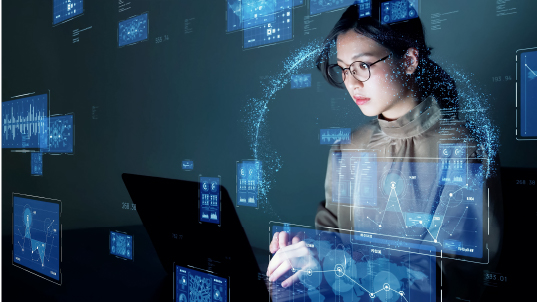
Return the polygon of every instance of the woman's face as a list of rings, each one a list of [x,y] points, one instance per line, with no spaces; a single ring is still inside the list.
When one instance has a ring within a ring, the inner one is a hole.
[[[418,101],[411,91],[405,83],[407,77],[406,73],[412,73],[414,69],[407,64],[414,63],[417,67],[417,58],[412,62],[413,55],[417,55],[417,50],[415,53],[411,52],[407,52],[407,56],[403,59],[399,60],[394,59],[394,55],[383,61],[377,63],[370,67],[371,76],[367,81],[363,82],[357,80],[348,72],[344,83],[349,93],[364,115],[369,116],[375,116],[381,114],[386,119],[391,120],[396,119],[403,115],[417,105]],[[343,68],[348,68],[354,61],[361,61],[370,64],[390,54],[390,51],[373,40],[357,33],[353,30],[350,30],[345,33],[338,36],[337,41],[337,64]]]

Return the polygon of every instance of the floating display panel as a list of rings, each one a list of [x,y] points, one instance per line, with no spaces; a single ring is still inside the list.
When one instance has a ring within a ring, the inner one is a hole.
[[[355,0],[337,0],[333,1],[325,0],[310,0],[310,15],[312,15],[321,13],[337,9],[349,7],[349,6],[354,4]]]
[[[243,31],[244,39],[244,48],[248,48],[266,45],[292,39],[293,38],[292,21],[292,9],[291,2],[282,9],[277,11],[274,15],[274,21],[266,23],[256,27],[248,28]]]
[[[517,51],[517,72],[517,90],[517,139],[537,139],[537,120],[534,118],[537,114],[537,48],[530,49],[522,50]]]
[[[42,94],[33,96],[21,98],[14,100],[2,102],[2,127],[3,133],[2,144],[2,148],[42,148],[47,146],[47,135],[46,135],[48,111],[48,98],[47,94]]]
[[[220,224],[221,212],[221,207],[220,203],[221,199],[220,190],[220,178],[216,177],[200,177],[200,192],[199,215],[199,221],[217,224]]]
[[[237,205],[243,206],[258,207],[258,189],[261,177],[262,170],[262,166],[260,161],[245,161],[237,163]]]
[[[65,115],[51,116],[48,123],[48,147],[41,149],[41,152],[50,153],[65,153],[70,154],[74,153],[74,115],[72,114]]]
[[[250,28],[259,25],[274,21],[275,13],[279,10],[277,6],[279,1],[283,0],[242,0],[242,20],[243,28]]]
[[[336,233],[332,230],[314,229],[291,225],[288,231],[292,237],[296,236],[305,243],[310,252],[297,256],[291,252],[288,257],[282,250],[278,256],[286,258],[291,270],[286,273],[272,284],[270,292],[272,301],[393,301],[436,302],[436,249],[432,246],[420,246],[412,248],[366,241],[358,242],[351,240],[352,234]],[[281,283],[293,274],[297,274],[298,280],[292,286],[282,287]],[[274,223],[271,227],[271,239],[274,233],[286,230],[280,224]]]
[[[304,88],[311,87],[311,74],[301,74],[297,75],[292,75],[291,78],[291,89],[299,89]]]
[[[371,0],[358,0],[359,18],[367,17],[371,16]]]
[[[329,145],[336,144],[350,144],[351,142],[351,128],[334,128],[330,129],[321,129],[320,132],[320,144],[325,144]]]
[[[381,6],[381,20],[382,24],[386,24],[412,19],[418,17],[419,0],[394,0],[392,1],[384,2]]]
[[[439,154],[440,162],[438,168],[439,184],[453,183],[462,186],[466,186],[467,176],[467,148],[466,144],[455,144],[439,144]]]
[[[143,41],[148,39],[148,31],[149,27],[148,20],[148,13],[145,13],[138,16],[132,17],[124,21],[119,22],[118,27],[118,46],[121,47],[127,45],[132,44]]]
[[[227,0],[227,32],[230,32],[242,29],[243,28],[242,23],[242,0]]]
[[[183,161],[182,162],[182,169],[188,171],[189,171],[193,170],[194,166],[194,162],[190,160],[185,160]]]
[[[109,236],[109,252],[113,255],[124,259],[133,260],[133,237],[125,233],[114,231],[110,231]]]
[[[332,169],[332,201],[349,208],[354,218],[354,231],[387,236],[396,241],[419,241],[423,244],[432,245],[446,253],[475,258],[483,258],[483,221],[485,200],[483,166],[480,160],[466,158],[463,163],[464,171],[459,171],[459,163],[445,165],[441,159],[384,158],[372,156],[372,152],[343,150],[333,152],[331,157]],[[456,250],[450,250],[446,246],[456,246]],[[459,148],[455,143],[453,149]],[[448,244],[443,243],[448,239]]]
[[[61,23],[77,16],[83,13],[83,0],[53,0],[53,25]]]
[[[334,160],[337,164],[332,166],[332,179],[335,179],[332,183],[332,202],[342,204],[352,205],[355,201],[354,205],[358,205],[377,206],[377,157],[376,153],[370,152],[357,152],[355,153],[342,153],[342,157]],[[357,177],[361,180],[358,182],[356,181]]]
[[[203,272],[205,271],[175,265],[174,276],[175,289],[174,297],[176,302],[198,301],[213,302],[228,302],[228,280],[224,278],[215,275],[211,272]]]
[[[13,194],[13,264],[57,284],[61,284],[61,272],[60,268],[61,260],[61,205],[59,200],[48,199],[44,198],[20,194]]]
[[[43,174],[43,158],[42,156],[43,154],[39,152],[35,152],[31,154],[31,175],[42,176]]]

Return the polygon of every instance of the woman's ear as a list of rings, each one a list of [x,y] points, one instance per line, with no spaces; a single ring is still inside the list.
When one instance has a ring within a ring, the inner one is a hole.
[[[405,62],[404,61],[405,67],[405,71],[407,75],[409,75],[413,74],[417,67],[418,66],[419,52],[416,48],[410,47],[407,51],[404,58]]]

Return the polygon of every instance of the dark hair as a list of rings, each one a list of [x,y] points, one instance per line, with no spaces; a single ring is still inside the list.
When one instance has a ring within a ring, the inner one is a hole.
[[[377,18],[371,17],[359,18],[358,5],[349,6],[330,32],[324,42],[324,47],[316,61],[317,67],[321,72],[326,80],[333,86],[340,88],[345,88],[332,80],[328,73],[329,58],[331,49],[337,40],[338,35],[345,33],[351,29],[358,33],[375,41],[393,52],[395,58],[402,58],[410,47],[418,49],[418,66],[412,76],[420,97],[425,98],[432,94],[442,109],[450,109],[456,117],[458,109],[458,96],[454,80],[437,64],[429,58],[432,48],[426,46],[423,26],[419,17],[405,21],[392,24],[381,24]],[[373,0],[373,11],[380,6],[380,1]]]

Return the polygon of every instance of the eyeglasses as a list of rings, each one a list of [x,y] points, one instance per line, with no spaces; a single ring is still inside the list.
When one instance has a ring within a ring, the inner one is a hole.
[[[369,64],[361,61],[356,61],[351,64],[348,68],[343,68],[336,64],[332,64],[328,66],[328,73],[330,77],[335,83],[339,84],[343,84],[346,80],[346,76],[350,73],[357,80],[363,82],[367,81],[371,77],[370,67],[377,63],[385,60],[393,54],[391,52],[389,55],[382,58],[373,63]]]

